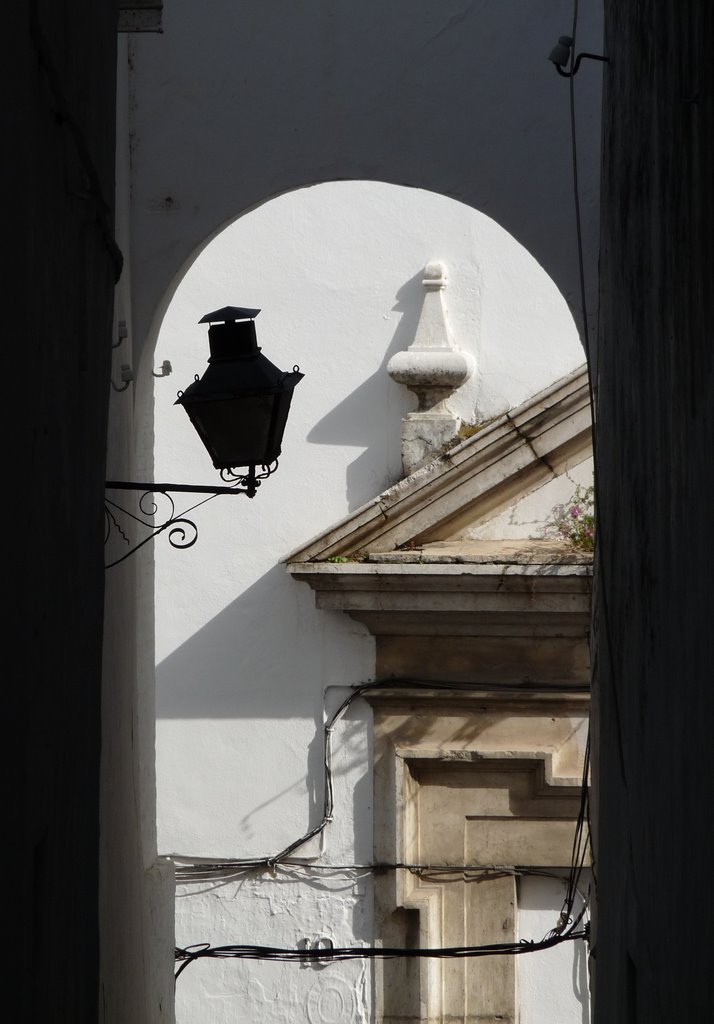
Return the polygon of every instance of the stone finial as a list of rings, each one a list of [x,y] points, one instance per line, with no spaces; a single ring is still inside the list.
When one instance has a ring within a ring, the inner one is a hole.
[[[407,415],[402,422],[402,462],[404,474],[408,475],[432,459],[457,436],[461,421],[448,407],[446,399],[474,373],[475,365],[473,357],[457,348],[452,339],[443,302],[443,291],[446,286],[445,267],[441,263],[435,262],[426,265],[423,281],[425,292],[422,309],[414,340],[405,351],[395,354],[388,363],[387,370],[391,377],[417,394],[418,410]]]

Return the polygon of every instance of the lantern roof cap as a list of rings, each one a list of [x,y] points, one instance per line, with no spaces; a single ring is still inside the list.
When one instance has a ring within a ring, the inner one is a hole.
[[[225,323],[244,320],[252,320],[259,314],[260,310],[258,309],[230,306],[225,306],[220,309],[205,315],[197,322],[202,323],[216,323],[221,322]]]

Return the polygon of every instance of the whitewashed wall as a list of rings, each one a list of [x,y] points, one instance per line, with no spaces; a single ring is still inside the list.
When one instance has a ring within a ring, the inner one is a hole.
[[[150,361],[158,327],[173,289],[201,246],[237,215],[295,187],[339,179],[390,181],[446,194],[488,214],[531,251],[555,281],[573,309],[579,308],[579,279],[575,248],[568,81],[558,76],[547,57],[559,36],[572,30],[573,0],[393,0],[358,4],[351,0],[214,0],[206,6],[191,0],[172,0],[164,5],[162,33],[131,37],[133,311],[137,351]],[[585,60],[575,82],[586,284],[593,317],[597,295],[600,88],[604,66]],[[577,50],[602,52],[602,0],[579,4]]]
[[[216,474],[175,396],[204,368],[209,349],[201,315],[227,304],[258,306],[257,331],[265,355],[285,370],[298,363],[306,376],[296,389],[279,469],[251,502],[242,497],[216,497],[193,514],[201,532],[195,547],[177,553],[160,537],[156,543],[157,758],[159,853],[211,859],[270,855],[301,835],[321,817],[323,722],[353,684],[373,678],[373,640],[363,627],[341,614],[316,611],[311,589],[288,578],[280,559],[400,477],[400,416],[413,406],[413,397],[388,377],[385,363],[412,340],[423,296],[422,272],[426,263],[440,259],[448,270],[445,300],[455,341],[476,356],[477,375],[455,399],[463,418],[478,422],[511,408],[583,363],[583,351],[565,301],[537,262],[495,222],[460,203],[432,193],[374,182],[333,182],[288,193],[248,213],[212,240],[183,277],[163,321],[153,361],[171,360],[173,373],[155,381],[155,479],[212,483]],[[290,945],[327,936],[343,946],[373,941],[370,873],[344,867],[369,862],[372,846],[369,712],[359,701],[336,733],[336,810],[322,841],[305,850],[320,866],[339,865],[335,873],[308,869],[218,885],[181,886],[177,902],[177,944],[247,942]],[[308,1021],[369,1020],[372,996],[369,971],[361,962],[317,968],[207,961],[189,966],[177,984],[177,1015],[182,1024],[240,1019]],[[554,1024],[583,1018],[574,994]],[[527,516],[538,519],[537,501],[528,506]]]

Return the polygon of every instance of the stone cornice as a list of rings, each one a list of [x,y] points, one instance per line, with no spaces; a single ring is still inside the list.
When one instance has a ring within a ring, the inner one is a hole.
[[[490,518],[517,499],[587,458],[591,452],[591,421],[587,372],[584,367],[509,413],[497,418],[470,437],[386,491],[286,558],[291,573],[295,564],[320,561],[339,556],[353,557],[365,552],[389,552],[405,546],[449,539],[465,526]]]
[[[527,636],[586,637],[590,625],[591,566],[582,564],[416,563],[373,563],[292,563],[288,568],[295,579],[309,584],[315,592],[316,606],[325,610],[342,610],[366,625],[374,635],[465,636]]]

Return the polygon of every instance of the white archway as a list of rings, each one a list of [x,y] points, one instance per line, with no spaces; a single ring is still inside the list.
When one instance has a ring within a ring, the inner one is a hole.
[[[240,217],[211,239],[178,283],[159,331],[153,363],[172,362],[172,375],[154,381],[155,479],[212,483],[216,474],[175,396],[203,366],[208,353],[206,328],[197,322],[207,311],[229,304],[261,308],[256,324],[259,342],[268,358],[286,369],[298,362],[305,375],[294,396],[279,469],[252,501],[216,498],[197,513],[200,535],[195,547],[179,553],[156,541],[157,753],[159,853],[208,858],[253,857],[275,852],[303,833],[317,811],[322,783],[321,732],[323,716],[346,687],[374,676],[374,639],[363,627],[338,613],[321,613],[278,563],[292,550],[376,496],[400,478],[400,417],[413,406],[413,397],[387,375],[389,357],[410,344],[422,306],[424,265],[438,259],[448,272],[445,302],[455,342],[475,355],[476,374],[453,399],[463,420],[476,426],[516,406],[584,363],[581,342],[564,298],[536,260],[495,221],[454,200],[430,192],[371,181],[337,181],[285,193]],[[309,891],[278,889],[265,901],[250,882],[221,902],[217,897],[180,900],[177,909],[177,943],[201,942],[208,927],[212,942],[262,939],[291,946],[309,936],[350,933],[355,942],[373,934],[369,887],[335,894],[328,907],[312,900]],[[338,804],[328,839],[330,856],[350,865],[370,858],[371,815],[368,709],[356,710],[340,737]],[[317,998],[312,972],[292,973],[288,982],[253,980],[240,991],[248,1011],[289,984],[298,1002]],[[182,976],[179,992],[190,1020],[203,998],[197,971]],[[363,1011],[367,997],[358,967],[342,977]],[[237,995],[230,987],[216,995],[219,1019],[228,1019]],[[304,919],[292,911],[296,899],[305,910]]]

